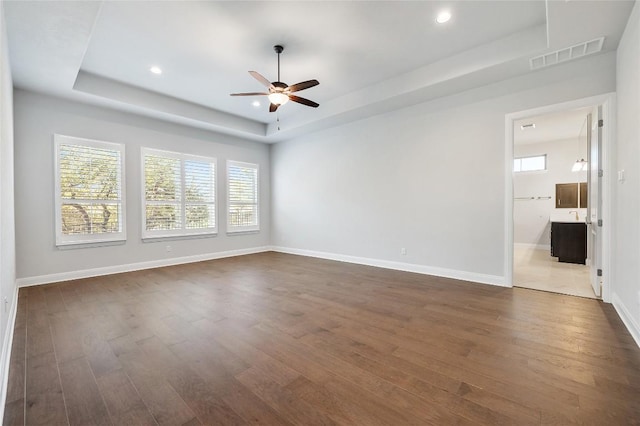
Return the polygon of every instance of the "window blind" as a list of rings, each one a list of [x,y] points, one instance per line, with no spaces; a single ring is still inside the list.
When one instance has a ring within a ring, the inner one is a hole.
[[[228,161],[227,165],[228,183],[228,212],[227,217],[228,221],[227,228],[227,232],[233,232],[254,231],[259,230],[259,206],[258,183],[258,165],[254,164]]]
[[[124,223],[123,167],[124,145],[59,135],[54,135],[55,149],[56,195],[56,246],[122,240],[126,239]]]
[[[162,151],[143,148],[144,197],[144,207],[145,215],[143,229],[143,237],[148,238],[158,237],[216,233],[217,229],[216,222],[215,191],[215,166],[216,162],[215,158],[199,157],[179,153]]]

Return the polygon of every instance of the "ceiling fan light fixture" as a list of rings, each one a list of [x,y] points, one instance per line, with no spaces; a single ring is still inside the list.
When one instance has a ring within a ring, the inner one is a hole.
[[[286,94],[278,92],[275,92],[268,95],[268,98],[271,103],[277,105],[282,105],[288,102],[289,98]]]

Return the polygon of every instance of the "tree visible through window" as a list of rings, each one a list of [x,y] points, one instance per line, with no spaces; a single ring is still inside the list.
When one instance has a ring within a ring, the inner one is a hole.
[[[123,210],[123,168],[124,146],[119,144],[55,135],[56,163],[56,244],[61,245],[120,240],[125,240]]]
[[[183,235],[213,233],[217,231],[216,222],[215,199],[215,159],[170,152],[160,151],[143,148],[144,172],[144,189],[145,197],[144,204],[145,218],[143,234],[144,238]]]
[[[227,163],[228,187],[228,232],[233,232],[254,231],[259,230],[258,175],[258,165],[254,164],[229,161]]]

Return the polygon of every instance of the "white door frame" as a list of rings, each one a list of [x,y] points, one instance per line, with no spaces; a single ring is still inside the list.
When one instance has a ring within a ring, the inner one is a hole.
[[[602,198],[602,215],[603,225],[601,230],[602,234],[603,254],[602,261],[603,277],[602,298],[604,302],[611,303],[611,245],[612,223],[612,198],[615,180],[613,179],[614,165],[616,119],[615,110],[615,92],[605,94],[507,114],[505,116],[505,232],[504,261],[505,269],[504,274],[506,286],[513,287],[514,229],[513,170],[514,146],[514,122],[521,119],[552,113],[592,106],[602,105],[604,122],[602,148],[603,185]]]

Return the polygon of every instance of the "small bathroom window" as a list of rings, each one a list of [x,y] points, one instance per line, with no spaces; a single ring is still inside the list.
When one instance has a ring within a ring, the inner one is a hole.
[[[542,171],[547,170],[547,158],[546,154],[543,155],[514,158],[514,166],[513,171],[516,172]]]

